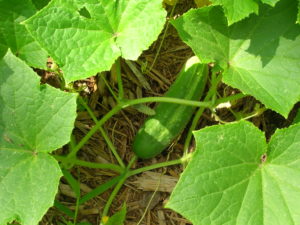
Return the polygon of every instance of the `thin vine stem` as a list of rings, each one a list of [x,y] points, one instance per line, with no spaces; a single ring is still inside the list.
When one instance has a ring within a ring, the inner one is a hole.
[[[114,171],[120,174],[124,172],[124,168],[123,168],[120,166],[113,164],[106,163],[108,164],[90,162],[85,161],[72,158],[57,155],[53,155],[54,158],[59,161],[63,163],[73,163],[73,164],[85,167],[92,168],[103,169],[107,169],[113,171]]]
[[[145,97],[143,98],[136,99],[130,100],[126,100],[123,104],[122,108],[126,108],[126,107],[138,104],[153,102],[164,102],[177,104],[186,105],[197,107],[211,107],[213,103],[209,102],[205,102],[189,100],[176,98],[168,97]]]
[[[76,199],[76,203],[74,216],[73,225],[76,225],[77,224],[77,220],[79,209],[79,205],[80,207],[79,200],[81,199],[77,198]]]
[[[192,139],[192,133],[195,129],[197,125],[199,120],[203,113],[205,109],[204,107],[200,107],[197,111],[193,119],[192,123],[190,127],[186,138],[184,144],[184,154],[182,155],[186,156],[188,153],[189,146]],[[207,101],[213,97],[212,102],[215,102],[214,95],[215,97],[216,93],[217,86],[221,80],[221,76],[218,77],[217,78],[215,73],[213,73],[211,84],[211,86],[204,100],[205,101]]]
[[[123,176],[119,181],[113,190],[107,201],[103,210],[102,217],[101,215],[101,220],[100,224],[103,220],[103,218],[107,216],[111,205],[114,199],[122,186],[126,180],[129,176],[129,170],[133,163],[136,161],[137,157],[135,155],[130,161],[123,174]]]
[[[123,85],[121,72],[121,68],[120,57],[116,60],[115,64],[116,68],[117,79],[118,87],[119,94],[118,96],[119,100],[122,100],[124,97],[124,90]]]
[[[188,105],[196,107],[210,107],[212,106],[211,102],[203,102],[188,100],[175,98],[165,97],[147,97],[143,98],[130,100],[124,100],[118,104],[111,110],[101,118],[81,140],[68,155],[69,158],[73,158],[75,157],[77,153],[92,136],[107,120],[117,113],[122,109],[133,105],[150,102],[167,102],[171,103],[178,104]]]
[[[99,120],[98,121],[90,130],[81,140],[74,148],[71,153],[69,153],[68,157],[70,158],[74,158],[79,150],[83,147],[98,129],[110,118],[117,113],[122,109],[121,105],[116,105],[115,107],[106,114]]]
[[[132,170],[128,172],[128,176],[132,176],[143,172],[155,169],[169,166],[173,165],[182,164],[186,162],[191,158],[192,154],[192,153],[189,154],[179,159],[168,161],[160,163],[155,164],[148,166],[133,170]]]
[[[102,127],[99,127],[99,130],[101,134],[105,140],[107,144],[110,149],[121,167],[125,168],[125,165],[123,161],[119,155],[115,147],[109,137],[105,131]],[[87,111],[95,123],[97,123],[98,120],[97,119],[90,107],[87,104],[82,98],[83,97],[79,96],[79,100],[81,104],[85,107]]]
[[[188,154],[188,150],[192,137],[192,132],[195,130],[199,120],[203,113],[205,109],[206,108],[202,107],[198,109],[193,119],[192,123],[190,127],[186,138],[184,144],[184,155],[186,155]],[[218,104],[224,103],[230,101],[237,100],[247,96],[248,95],[241,93],[239,93],[234,95],[222,98],[216,100],[212,100],[212,102],[215,102],[215,106],[220,105]],[[209,101],[215,94],[217,86],[221,80],[221,76],[217,77],[215,77],[212,81],[212,85],[207,94],[204,100],[204,102]]]
[[[109,91],[113,97],[118,103],[119,101],[119,99],[115,93],[112,89],[111,87],[103,75],[100,74],[101,79],[103,80]]]
[[[107,201],[103,210],[101,221],[102,222],[104,217],[106,217],[107,216],[111,205],[114,199],[119,191],[126,180],[127,178],[126,174],[124,174],[124,176],[122,178],[117,184],[110,195]]]
[[[216,100],[215,104],[216,106],[222,103],[223,103],[236,100],[243,98],[249,95],[241,93],[240,93],[226,97],[221,98]]]
[[[147,72],[150,72],[153,68],[157,60],[158,56],[160,52],[164,41],[169,27],[170,22],[168,21],[167,21],[165,30],[164,31],[161,42],[160,43],[158,49],[156,53],[153,61]],[[171,10],[169,18],[173,17],[174,13],[174,11],[176,7],[178,0],[175,0],[175,2]]]

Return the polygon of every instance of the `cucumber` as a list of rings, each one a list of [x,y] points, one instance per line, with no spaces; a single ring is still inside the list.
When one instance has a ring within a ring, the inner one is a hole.
[[[155,109],[155,115],[148,117],[137,133],[134,139],[132,149],[139,158],[146,159],[154,157],[160,153],[182,132],[194,113],[195,107],[170,103],[166,103],[159,103]],[[199,62],[198,58],[194,56],[187,61],[184,67],[173,84],[170,87],[164,96],[192,100],[199,100],[203,93],[206,83],[208,72],[208,66]]]

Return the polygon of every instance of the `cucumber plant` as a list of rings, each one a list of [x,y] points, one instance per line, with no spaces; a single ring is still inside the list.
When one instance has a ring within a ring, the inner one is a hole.
[[[238,224],[289,225],[300,224],[298,209],[300,200],[299,183],[299,137],[300,127],[298,123],[276,132],[267,144],[263,133],[251,123],[243,120],[224,125],[217,125],[194,131],[205,108],[213,110],[218,104],[242,98],[246,95],[253,96],[268,108],[286,117],[300,97],[300,26],[300,2],[296,0],[243,0],[233,4],[229,1],[213,0],[200,5],[209,5],[198,9],[191,9],[183,15],[170,21],[181,38],[201,61],[185,68],[165,96],[125,99],[119,57],[133,61],[156,40],[166,21],[166,12],[162,6],[162,0],[53,0],[49,1],[25,0],[0,0],[0,182],[0,224],[5,225],[14,221],[27,225],[37,225],[48,209],[53,205],[72,219],[71,224],[77,224],[79,206],[94,197],[114,187],[99,217],[102,224],[125,223],[126,205],[115,215],[110,216],[110,207],[115,197],[127,178],[145,171],[177,164],[187,165],[166,206],[181,214],[196,225],[211,224]],[[154,116],[148,119],[137,135],[133,148],[136,153],[126,164],[101,125],[124,108],[150,102],[159,102]],[[72,87],[72,82],[89,77],[110,69],[114,62],[117,68],[118,94],[110,89],[117,103],[110,111],[98,120],[91,109]],[[186,147],[181,158],[135,169],[131,168],[137,157],[148,158],[160,153],[185,127],[195,108],[199,108],[196,112],[186,137],[185,146],[189,146],[192,132],[196,140],[196,151],[190,154]],[[85,195],[81,196],[79,183],[69,171],[74,165],[115,171],[118,175]],[[77,153],[98,130],[102,134],[118,163],[97,163],[84,161],[77,158]],[[41,84],[37,76],[30,67],[46,69],[46,59],[49,55],[60,68],[56,71],[67,85],[60,90]],[[72,137],[76,113],[77,102],[88,111],[95,124],[77,144]],[[75,192],[76,198],[76,210],[71,210],[55,199],[61,175],[65,178]],[[221,81],[239,90],[243,93],[225,97],[218,97],[216,88]],[[209,89],[200,102],[206,82],[208,62],[212,65]],[[69,151],[65,156],[53,152],[69,142]],[[149,144],[147,136],[141,136],[146,130],[156,140]],[[162,124],[170,133],[161,131]]]
[[[179,105],[168,103],[160,103],[155,110],[155,114],[146,120],[135,137],[132,147],[137,156],[144,159],[153,157],[162,152],[186,126],[191,118],[195,108],[191,106]],[[205,86],[208,73],[208,66],[199,62],[198,57],[193,57],[188,60],[185,66],[179,74],[175,81],[164,96],[169,97],[191,100],[199,100],[203,93]]]

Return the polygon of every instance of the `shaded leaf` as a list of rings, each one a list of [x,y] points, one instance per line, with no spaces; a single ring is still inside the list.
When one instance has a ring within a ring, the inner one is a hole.
[[[33,4],[35,5],[38,10],[39,10],[46,6],[50,1],[51,0],[32,0]]]
[[[229,0],[211,0],[212,3],[216,5],[222,5],[223,8],[229,24],[232,24],[243,19],[247,17],[251,14],[254,13],[258,14],[259,8],[259,2],[255,0],[233,0],[235,1]],[[268,4],[272,6],[273,6],[280,0],[261,0],[262,3]]]
[[[298,25],[300,22],[300,1],[298,0],[298,10],[297,21]]]
[[[296,115],[293,120],[292,124],[300,123],[300,111],[298,108]]]
[[[40,45],[33,39],[26,29],[24,25],[20,24],[20,23],[36,13],[37,11],[35,7],[30,0],[21,0],[23,1],[15,0],[0,0],[0,58],[5,55],[7,48],[11,49],[13,53],[28,63],[28,65],[38,68],[45,69],[47,61],[47,53],[41,49]]]
[[[282,0],[274,8],[266,5],[261,5],[259,16],[253,15],[249,18],[230,26],[227,25],[226,20],[221,8],[217,6],[192,10],[176,20],[172,22],[178,31],[180,36],[193,50],[198,57],[204,62],[218,62],[224,69],[223,81],[229,85],[239,89],[245,93],[253,96],[259,100],[268,107],[276,111],[286,117],[293,106],[299,100],[300,92],[300,54],[300,27],[295,24],[296,16],[297,12],[296,1],[292,0]]]

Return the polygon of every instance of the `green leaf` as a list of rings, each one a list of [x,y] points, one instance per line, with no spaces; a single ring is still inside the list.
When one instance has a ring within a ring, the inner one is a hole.
[[[0,58],[5,55],[7,48],[11,48],[12,52],[25,61],[31,66],[38,68],[45,69],[48,55],[45,51],[41,49],[40,45],[33,39],[26,29],[24,25],[20,24],[20,23],[36,13],[37,11],[35,7],[30,0],[21,0],[23,1],[15,0],[0,0]]]
[[[300,54],[300,27],[295,24],[297,10],[296,1],[292,0],[283,0],[278,3],[275,8],[264,5],[260,6],[260,16],[254,15],[229,27],[226,23],[226,19],[220,7],[216,6],[192,10],[176,20],[172,22],[178,31],[180,36],[193,50],[198,57],[205,63],[212,62],[218,62],[224,69],[223,81],[229,85],[239,89],[244,93],[252,95],[268,107],[276,111],[286,117],[293,106],[299,100],[300,92]]]
[[[286,129],[278,130],[267,145],[262,132],[248,122],[243,121],[236,123],[208,127],[194,133],[196,140],[196,151],[187,167],[183,173],[170,198],[167,207],[175,210],[184,216],[196,225],[212,224],[243,225],[253,224],[274,225],[289,225],[300,224],[299,208],[300,204],[300,156],[299,152],[300,144],[300,125],[295,125]]]
[[[121,210],[113,215],[113,216],[109,218],[109,220],[104,224],[107,225],[123,225],[126,217],[126,204],[124,203]]]
[[[62,174],[58,164],[56,160],[47,153],[49,153],[65,144],[69,141],[76,115],[76,95],[63,92],[47,85],[40,85],[39,77],[22,61],[9,51],[0,62],[0,172],[0,224],[6,224],[11,221],[16,220],[25,225],[29,225],[38,224],[42,217],[53,203],[57,190],[59,179]]]
[[[132,60],[136,60],[143,50],[147,49],[151,43],[155,40],[162,29],[165,21],[166,12],[163,10],[161,0],[114,0],[106,1],[90,0],[86,1],[82,0],[72,0],[68,1],[62,0],[53,0],[49,5],[44,8],[38,13],[25,22],[27,28],[35,38],[49,53],[60,66],[64,73],[67,82],[85,78],[102,71],[109,70],[116,59],[120,56]]]
[[[36,7],[38,10],[39,10],[46,6],[50,1],[51,0],[32,0],[32,2]]]
[[[254,13],[258,14],[259,6],[259,2],[255,0],[209,0],[215,5],[222,5],[223,8],[229,24],[230,25],[247,17],[251,14]],[[280,0],[261,0],[261,2],[273,6]]]

